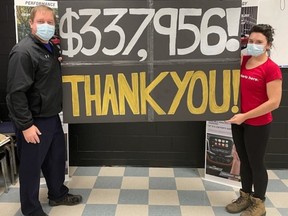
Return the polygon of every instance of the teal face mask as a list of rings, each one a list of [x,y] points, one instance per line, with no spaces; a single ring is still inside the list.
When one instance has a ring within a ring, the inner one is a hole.
[[[37,28],[36,35],[44,41],[49,41],[51,39],[55,32],[55,27],[54,25],[50,25],[46,23],[42,24],[37,24]]]
[[[258,56],[264,53],[265,51],[266,53],[265,46],[260,44],[256,44],[248,43],[247,46],[247,54],[253,56]]]

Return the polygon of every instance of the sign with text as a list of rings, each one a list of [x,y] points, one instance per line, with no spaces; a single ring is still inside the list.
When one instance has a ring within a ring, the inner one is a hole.
[[[206,143],[205,166],[205,179],[210,181],[219,183],[230,186],[239,187],[241,186],[240,181],[240,160],[237,153],[235,145],[233,140],[231,128],[231,124],[223,121],[206,121]]]
[[[164,121],[191,121],[227,119],[239,111],[240,41],[240,25],[241,1],[222,0],[206,1],[150,1],[59,1],[59,9],[60,23],[59,28],[63,53],[64,121],[71,123],[102,122]]]

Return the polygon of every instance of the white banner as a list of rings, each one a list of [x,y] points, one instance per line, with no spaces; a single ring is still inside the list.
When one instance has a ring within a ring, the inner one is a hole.
[[[206,143],[205,166],[205,179],[211,181],[234,187],[240,188],[240,161],[237,154],[233,140],[231,130],[231,124],[221,121],[206,121]]]

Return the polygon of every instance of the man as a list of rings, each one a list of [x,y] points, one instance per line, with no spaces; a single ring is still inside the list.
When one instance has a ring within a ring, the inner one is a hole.
[[[55,31],[55,15],[52,9],[43,5],[34,8],[31,12],[30,21],[31,34],[14,46],[9,55],[9,60],[7,90],[7,103],[10,116],[16,127],[17,145],[20,162],[19,173],[21,210],[24,215],[43,216],[47,215],[42,209],[39,199],[40,169],[42,171],[47,183],[49,204],[50,206],[65,205],[76,205],[82,201],[81,195],[73,195],[68,193],[69,189],[63,184],[65,179],[65,153],[66,149],[64,135],[58,114],[62,108],[62,83],[59,51],[56,46],[49,42]]]

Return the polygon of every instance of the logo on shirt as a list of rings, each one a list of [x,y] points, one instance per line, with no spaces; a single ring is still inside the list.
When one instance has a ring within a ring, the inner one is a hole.
[[[241,74],[241,78],[242,78],[254,81],[258,82],[259,81],[258,78],[253,77],[246,75]]]

